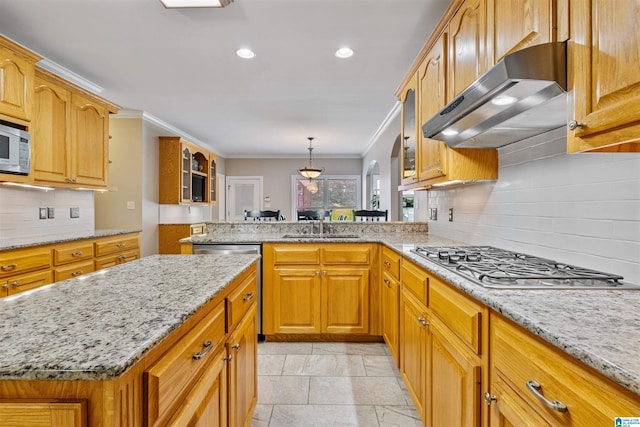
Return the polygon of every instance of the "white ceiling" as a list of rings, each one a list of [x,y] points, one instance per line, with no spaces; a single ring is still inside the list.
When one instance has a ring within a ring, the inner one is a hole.
[[[103,96],[125,109],[142,110],[204,142],[225,157],[305,157],[308,136],[314,136],[314,157],[332,156],[359,157],[366,152],[375,133],[395,104],[394,92],[451,0],[238,0],[223,9],[165,9],[158,0],[2,0],[0,4],[0,33],[12,39],[104,88]],[[335,49],[347,45],[354,49],[355,55],[348,60],[334,57]],[[241,59],[234,54],[239,47],[249,47],[258,55],[252,60]]]

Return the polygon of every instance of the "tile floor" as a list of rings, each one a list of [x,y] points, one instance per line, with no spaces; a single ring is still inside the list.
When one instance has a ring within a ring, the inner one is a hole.
[[[284,343],[262,342],[258,345],[258,402],[250,427],[286,427],[363,426],[367,427],[384,426],[422,426],[420,419],[405,388],[399,373],[385,345],[381,343]]]

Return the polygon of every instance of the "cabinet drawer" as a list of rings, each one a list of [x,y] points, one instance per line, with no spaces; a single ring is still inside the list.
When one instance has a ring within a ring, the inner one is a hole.
[[[542,416],[552,425],[573,426],[602,426],[611,425],[615,417],[637,417],[640,412],[640,403],[637,396],[587,367],[577,360],[496,314],[492,312],[491,323],[491,351],[492,363],[491,383],[503,384],[512,389],[532,408]],[[540,387],[538,393],[550,402],[558,401],[567,406],[567,412],[559,412],[548,407],[527,386],[527,381],[535,381]]]
[[[69,264],[62,267],[55,268],[54,273],[54,281],[58,282],[59,281],[65,280],[83,275],[94,271],[94,264],[93,260],[89,260],[81,262]]]
[[[320,263],[320,248],[314,245],[285,245],[273,247],[273,261],[274,265],[316,265]]]
[[[322,259],[324,265],[369,265],[371,257],[371,247],[368,245],[351,245],[337,244],[339,245],[324,247],[322,249]]]
[[[195,381],[224,343],[225,331],[225,315],[224,304],[219,304],[185,335],[148,370],[144,373],[147,425],[152,426],[164,424],[168,417],[177,409]]]
[[[230,331],[234,329],[249,309],[253,303],[257,301],[257,283],[255,274],[250,274],[241,284],[227,299],[227,330]]]
[[[75,399],[48,399],[0,399],[0,424],[4,425],[19,426],[56,427],[62,426],[71,427],[83,427],[87,425],[87,401]]]
[[[400,280],[400,271],[401,255],[390,249],[386,247],[383,247],[382,254],[382,263],[383,271],[389,274],[389,275],[397,280]]]
[[[481,343],[482,313],[483,309],[481,305],[473,301],[437,279],[433,277],[429,277],[428,301],[430,309],[443,320],[449,329],[453,332],[478,355],[482,353]]]
[[[410,291],[423,304],[428,305],[427,292],[429,281],[427,273],[419,267],[405,259],[402,263],[401,279],[402,287]]]
[[[95,256],[97,257],[117,252],[134,249],[139,247],[139,241],[138,236],[123,236],[125,237],[117,238],[100,240],[96,241],[95,246]]]
[[[52,283],[52,273],[50,269],[45,271],[40,271],[17,276],[9,277],[5,279],[8,287],[8,294],[11,295],[30,290]]]
[[[95,260],[95,270],[99,270],[105,268],[112,267],[116,265],[131,261],[139,258],[139,249],[128,251],[117,254],[112,255],[99,258]]]
[[[43,269],[51,267],[51,249],[28,249],[26,250],[11,251],[0,254],[0,277],[4,277],[35,270]]]
[[[72,244],[56,246],[53,250],[54,265],[58,266],[62,264],[93,258],[93,241],[87,241],[85,242],[80,242]]]

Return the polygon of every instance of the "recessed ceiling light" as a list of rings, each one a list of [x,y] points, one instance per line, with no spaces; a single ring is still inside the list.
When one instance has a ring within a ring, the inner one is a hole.
[[[241,48],[236,51],[236,54],[240,57],[246,59],[250,59],[255,57],[256,56],[254,52],[251,50],[247,48]]]
[[[181,8],[214,7],[223,7],[229,4],[235,0],[160,0],[165,8]]]
[[[339,49],[335,52],[335,56],[342,59],[348,58],[352,56],[353,56],[354,52],[351,48],[345,47]]]

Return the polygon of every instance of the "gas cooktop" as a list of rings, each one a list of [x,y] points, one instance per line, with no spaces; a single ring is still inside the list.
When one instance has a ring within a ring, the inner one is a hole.
[[[552,260],[488,246],[452,246],[440,247],[418,246],[412,252],[484,287],[503,289],[631,289],[640,290],[640,286],[624,282],[622,276],[610,274],[558,262]]]

